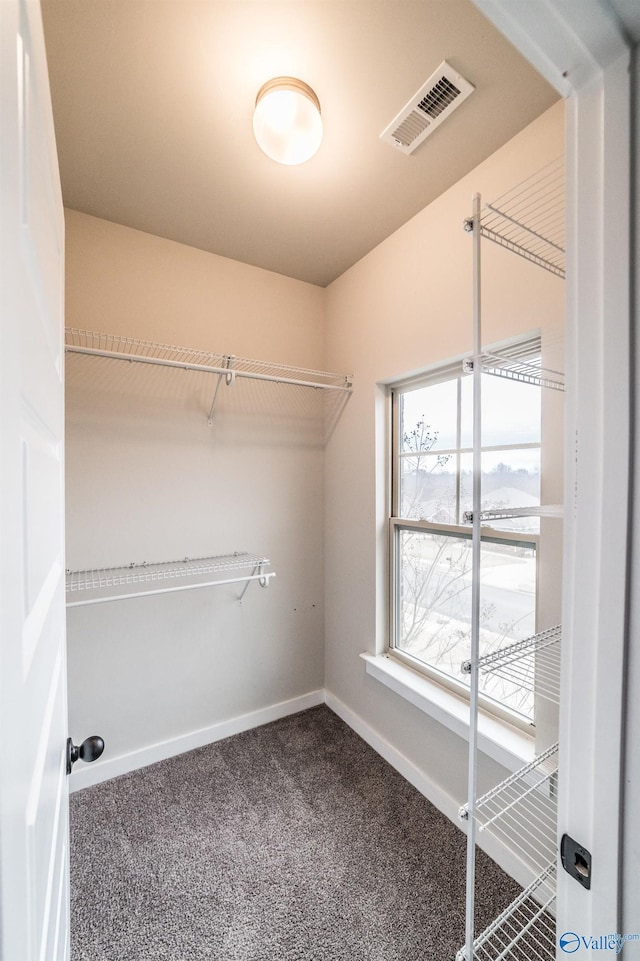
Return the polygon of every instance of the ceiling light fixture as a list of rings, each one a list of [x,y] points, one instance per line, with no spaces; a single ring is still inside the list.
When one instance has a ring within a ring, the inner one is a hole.
[[[262,86],[257,95],[253,121],[253,128],[256,141],[265,154],[278,163],[292,165],[304,163],[316,153],[322,140],[323,128],[319,101],[314,91],[304,82],[292,77],[279,77],[269,81]]]

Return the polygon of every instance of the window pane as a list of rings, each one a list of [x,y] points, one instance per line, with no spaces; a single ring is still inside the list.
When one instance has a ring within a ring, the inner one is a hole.
[[[482,378],[482,447],[507,444],[515,447],[527,443],[540,443],[541,401],[541,388],[512,381],[486,373]],[[462,432],[461,447],[472,447],[473,427],[472,378],[468,377],[462,380],[461,419]]]
[[[419,519],[446,524],[457,523],[456,510],[456,457],[452,455],[422,455],[401,457],[400,493],[399,516],[409,519]]]
[[[398,580],[399,594],[397,647],[431,667],[463,682],[469,679],[460,672],[460,664],[470,656],[471,604],[471,538],[466,535],[400,530],[398,546]],[[481,556],[481,652],[485,653],[535,633],[536,579],[535,545],[483,542]],[[531,719],[533,711],[533,698],[507,682],[487,676],[482,676],[481,689],[487,695]]]
[[[402,452],[424,452],[451,449],[455,449],[457,445],[457,379],[451,380],[406,392],[401,395],[401,443],[400,448]]]
[[[462,660],[468,656],[470,618],[471,542],[469,537],[427,532],[400,530],[398,547],[400,599],[398,617],[398,634],[397,647],[438,669],[458,677]]]
[[[482,452],[482,510],[540,506],[540,448]],[[463,512],[472,509],[472,454],[462,454],[461,459],[461,500]],[[525,517],[506,521],[494,522],[503,529],[536,532],[539,528],[539,519]]]

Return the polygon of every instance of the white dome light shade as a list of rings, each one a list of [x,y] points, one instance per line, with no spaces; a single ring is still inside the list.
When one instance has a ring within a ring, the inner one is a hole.
[[[316,153],[322,140],[323,128],[318,98],[310,87],[301,81],[291,77],[281,77],[269,81],[263,85],[257,96],[253,122],[254,135],[259,146],[267,156],[281,164],[292,165],[304,163]]]

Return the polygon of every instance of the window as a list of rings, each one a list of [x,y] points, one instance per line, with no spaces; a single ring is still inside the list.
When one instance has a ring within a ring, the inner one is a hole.
[[[422,671],[461,692],[468,684],[468,676],[461,673],[460,664],[469,657],[471,610],[471,526],[464,523],[464,512],[472,507],[472,378],[457,365],[392,389],[393,438],[391,542],[391,652]],[[482,388],[482,509],[540,505],[540,388],[484,373]],[[500,528],[484,529],[481,556],[481,654],[536,633],[538,518],[519,518],[500,522]],[[484,707],[529,725],[533,722],[533,697],[495,678],[480,677]]]

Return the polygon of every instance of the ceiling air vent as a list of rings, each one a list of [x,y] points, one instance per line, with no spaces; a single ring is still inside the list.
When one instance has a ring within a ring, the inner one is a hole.
[[[410,154],[473,92],[474,86],[455,72],[445,60],[441,65],[418,91],[382,133],[380,138],[404,153]]]

